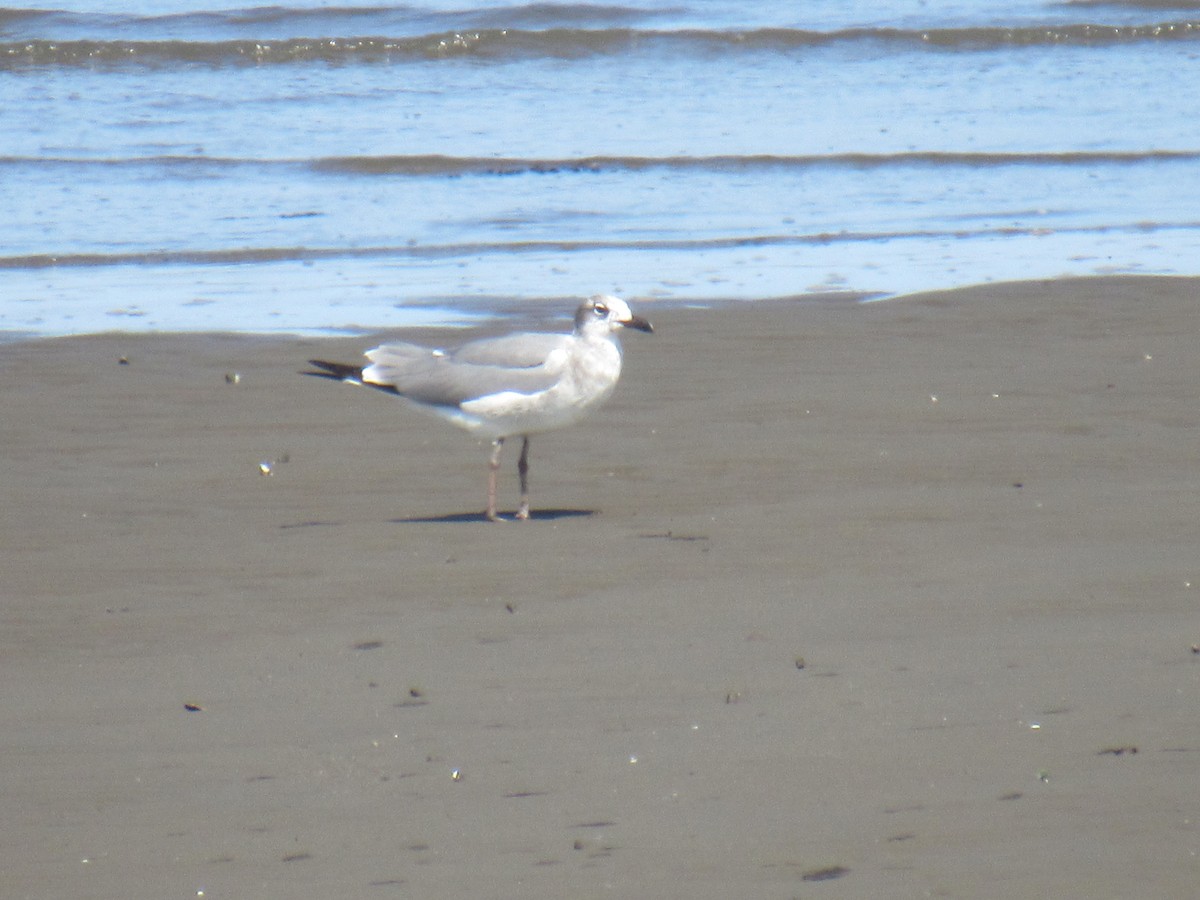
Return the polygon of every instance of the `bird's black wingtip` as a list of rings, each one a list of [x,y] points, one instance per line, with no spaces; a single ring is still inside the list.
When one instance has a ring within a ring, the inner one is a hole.
[[[316,359],[309,359],[308,364],[322,371],[310,371],[303,373],[311,376],[328,378],[336,380],[362,382],[362,367],[348,364]]]

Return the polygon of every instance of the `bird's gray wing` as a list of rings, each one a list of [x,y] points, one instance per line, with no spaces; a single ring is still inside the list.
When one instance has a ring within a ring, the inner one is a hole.
[[[371,384],[394,387],[399,393],[417,402],[437,406],[455,406],[480,397],[507,391],[531,394],[546,390],[558,380],[559,375],[542,366],[549,351],[563,344],[557,340],[553,347],[543,341],[526,342],[524,334],[510,337],[473,342],[457,350],[444,352],[409,344],[384,345],[366,353],[372,364],[363,369],[363,380]],[[540,339],[554,335],[534,335]],[[538,352],[535,343],[544,348]]]
[[[493,338],[485,338],[464,344],[450,353],[456,362],[478,365],[492,365],[507,368],[534,368],[543,366],[550,355],[556,350],[565,349],[571,340],[571,335],[548,333],[520,333]]]

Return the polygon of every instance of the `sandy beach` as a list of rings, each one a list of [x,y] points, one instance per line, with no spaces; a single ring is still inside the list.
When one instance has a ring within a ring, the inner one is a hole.
[[[4,501],[0,519],[0,672],[1,894],[14,898],[642,898],[816,897],[1106,898],[1194,896],[1200,871],[1200,715],[1200,411],[1200,280],[1119,277],[996,285],[873,303],[779,301],[684,310],[638,304],[658,333],[625,337],[626,371],[611,404],[577,427],[532,442],[533,522],[482,522],[487,448],[379,393],[301,375],[310,356],[352,361],[384,336],[330,340],[212,335],[107,335],[0,345]],[[501,507],[516,506],[515,453],[507,455]],[[420,331],[419,340],[461,339],[465,333]]]

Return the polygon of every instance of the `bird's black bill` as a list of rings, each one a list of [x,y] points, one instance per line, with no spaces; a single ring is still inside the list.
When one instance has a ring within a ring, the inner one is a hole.
[[[631,328],[652,334],[654,330],[652,324],[647,320],[639,316],[634,316],[627,320],[620,323],[625,327]]]

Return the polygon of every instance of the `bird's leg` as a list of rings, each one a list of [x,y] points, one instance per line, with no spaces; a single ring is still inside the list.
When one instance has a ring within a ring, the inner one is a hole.
[[[493,450],[490,458],[489,469],[486,517],[488,521],[500,521],[496,510],[497,474],[500,463],[500,457],[504,441],[503,436],[493,440]]]
[[[528,455],[530,442],[528,436],[524,436],[521,453],[518,462],[518,470],[520,481],[520,505],[515,518],[526,520],[530,518],[530,510],[528,486],[528,472],[529,468]]]

